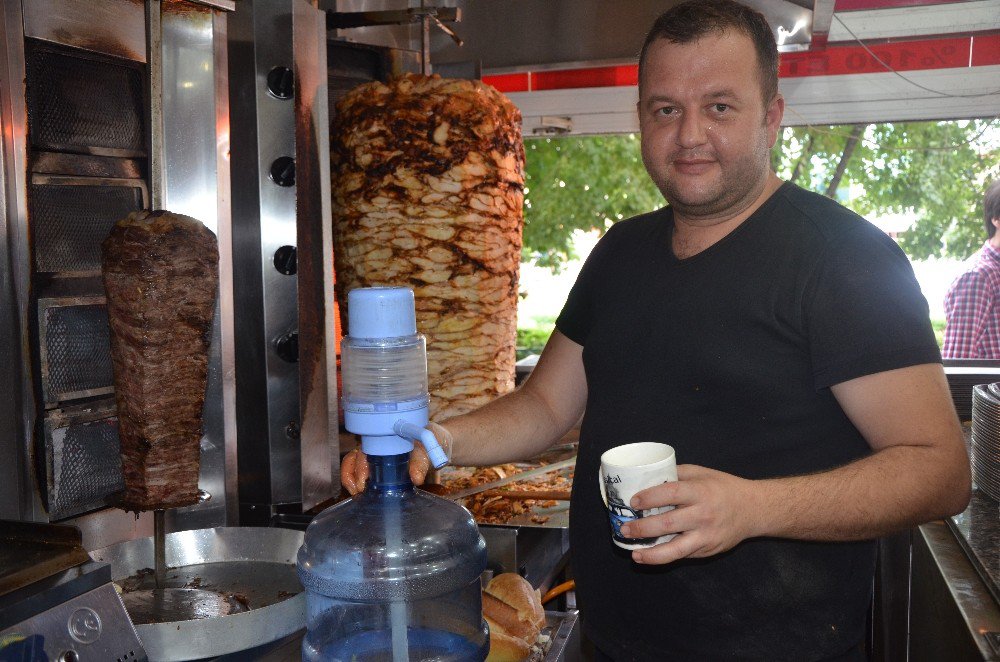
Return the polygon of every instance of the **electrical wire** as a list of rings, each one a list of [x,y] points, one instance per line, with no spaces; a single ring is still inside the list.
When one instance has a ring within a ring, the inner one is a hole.
[[[906,82],[916,87],[931,93],[938,94],[945,98],[977,98],[995,95],[1000,93],[1000,89],[993,90],[988,92],[973,94],[955,94],[933,89],[920,84],[903,75],[884,61],[869,48],[843,21],[840,17],[834,14],[833,17],[851,36],[865,51],[888,71],[894,74]]]

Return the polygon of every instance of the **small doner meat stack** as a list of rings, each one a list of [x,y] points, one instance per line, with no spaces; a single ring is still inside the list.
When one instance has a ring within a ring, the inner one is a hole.
[[[343,306],[348,291],[362,286],[401,285],[414,288],[418,330],[426,336],[431,417],[442,419],[470,410],[513,388],[516,334],[516,311],[523,216],[523,151],[519,111],[506,97],[482,82],[407,75],[384,83],[368,83],[352,90],[337,105],[331,132],[335,261],[338,298]]]
[[[163,211],[140,211],[118,222],[103,244],[103,271],[111,333],[111,346],[125,483],[124,508],[139,511],[177,507],[197,503],[202,413],[206,386],[209,339],[218,285],[218,250],[216,236],[196,219]]]

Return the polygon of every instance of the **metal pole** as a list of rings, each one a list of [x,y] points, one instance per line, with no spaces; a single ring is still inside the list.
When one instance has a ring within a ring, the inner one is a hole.
[[[165,510],[159,509],[154,511],[154,567],[155,587],[162,590],[165,586],[165,574],[166,570],[165,555]]]

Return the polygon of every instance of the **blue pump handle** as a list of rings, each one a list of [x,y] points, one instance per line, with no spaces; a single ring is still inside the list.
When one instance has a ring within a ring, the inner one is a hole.
[[[430,460],[434,468],[440,468],[444,466],[448,463],[448,458],[435,436],[429,429],[401,420],[397,420],[393,426],[393,431],[399,436],[403,438],[414,439],[420,440],[427,452]]]

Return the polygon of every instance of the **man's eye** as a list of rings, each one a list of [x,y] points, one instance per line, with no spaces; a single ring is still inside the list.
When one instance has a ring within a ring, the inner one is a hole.
[[[655,110],[656,114],[664,115],[665,116],[673,114],[675,109],[671,107],[660,107]]]
[[[726,112],[730,107],[726,104],[718,103],[713,106],[714,110],[718,113],[722,113]]]

